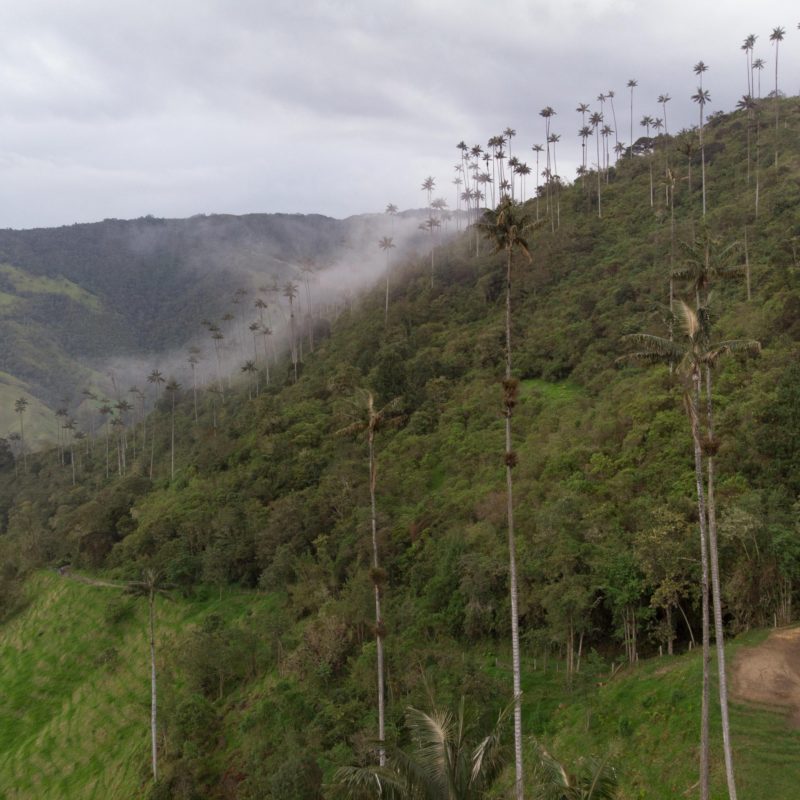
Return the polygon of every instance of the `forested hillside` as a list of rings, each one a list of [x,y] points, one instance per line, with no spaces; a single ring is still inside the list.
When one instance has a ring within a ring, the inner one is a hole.
[[[288,352],[254,346],[231,378],[221,372],[194,392],[191,375],[152,375],[147,391],[157,407],[145,418],[110,405],[78,439],[67,430],[57,451],[0,453],[0,591],[6,631],[31,630],[28,616],[47,593],[83,592],[108,660],[93,662],[111,716],[110,672],[126,667],[125,687],[140,679],[139,696],[127,699],[142,737],[95,769],[138,776],[129,796],[196,798],[313,798],[342,796],[343,767],[377,763],[376,651],[385,655],[387,748],[410,748],[407,707],[456,709],[462,695],[479,731],[487,731],[513,698],[506,483],[513,478],[526,785],[533,792],[544,747],[576,774],[593,768],[581,755],[615,766],[621,798],[670,798],[695,791],[700,710],[701,574],[698,504],[695,456],[711,466],[723,620],[728,636],[793,621],[800,574],[800,144],[800,102],[780,100],[781,128],[761,127],[758,183],[750,149],[754,118],[748,108],[708,120],[702,157],[692,133],[646,138],[614,166],[588,172],[571,187],[552,179],[524,204],[507,201],[447,243],[398,264],[389,281],[334,309],[312,306],[302,321],[290,316]],[[792,781],[759,794],[758,730],[786,733],[784,769],[798,775],[796,738],[776,716],[733,708],[733,748],[744,797],[792,797]],[[160,704],[158,726],[159,780],[151,786],[146,702],[149,683],[145,606],[117,587],[149,592],[154,607]],[[0,788],[10,797],[93,796],[79,780],[60,796],[51,784],[13,792],[8,780],[20,770],[9,757],[0,760]],[[88,306],[114,283],[79,281],[77,257],[62,275],[86,292],[69,301]],[[725,774],[715,706],[711,766],[713,796],[722,796]],[[67,564],[108,584],[75,586],[74,578],[36,575],[39,569]],[[487,797],[502,795],[514,783],[512,754]],[[31,643],[17,633],[3,641],[17,664]],[[508,263],[512,373],[506,377]],[[24,260],[3,233],[0,247],[15,266]],[[87,651],[70,662],[76,672],[102,656]],[[188,304],[177,283],[162,308]],[[161,335],[154,329],[129,335],[147,343]],[[502,741],[513,741],[508,711]],[[693,394],[702,371],[703,405]]]
[[[109,383],[107,371],[115,358],[160,360],[201,335],[203,318],[215,319],[237,308],[230,306],[264,285],[285,280],[303,270],[315,275],[350,261],[369,244],[370,253],[379,228],[376,214],[337,220],[317,215],[253,214],[245,216],[216,215],[171,221],[149,217],[131,221],[113,220],[48,229],[0,230],[0,392],[13,396],[21,388],[30,400],[38,399],[54,411],[63,404],[79,402],[81,390],[94,383]],[[53,432],[37,425],[38,433]]]

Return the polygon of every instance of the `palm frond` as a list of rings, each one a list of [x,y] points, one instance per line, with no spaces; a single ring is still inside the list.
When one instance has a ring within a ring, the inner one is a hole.
[[[755,340],[728,340],[715,344],[704,356],[704,362],[713,367],[723,356],[736,354],[740,353],[752,356],[760,354],[761,350],[761,343]]]

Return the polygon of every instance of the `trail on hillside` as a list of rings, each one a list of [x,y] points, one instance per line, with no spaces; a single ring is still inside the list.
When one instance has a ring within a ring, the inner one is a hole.
[[[789,713],[792,724],[800,728],[800,628],[774,630],[766,641],[756,646],[740,649],[733,663],[732,685],[733,695],[737,700],[767,705],[782,709]]]

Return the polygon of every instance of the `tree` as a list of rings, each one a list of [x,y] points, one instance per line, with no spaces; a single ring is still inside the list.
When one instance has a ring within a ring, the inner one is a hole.
[[[505,752],[501,741],[506,712],[501,713],[492,729],[478,740],[472,739],[474,726],[466,716],[463,697],[456,713],[435,709],[429,713],[410,707],[406,711],[406,725],[413,748],[408,752],[396,747],[390,749],[387,766],[345,767],[336,772],[335,781],[344,792],[344,797],[353,800],[376,796],[390,800],[482,800],[498,776],[505,763]]]
[[[157,689],[155,617],[155,603],[157,596],[166,594],[172,586],[165,583],[160,572],[152,568],[148,568],[143,571],[142,580],[129,583],[126,589],[133,595],[147,598],[148,606],[148,620],[151,675],[151,763],[154,783],[158,780],[157,714],[158,710]]]
[[[655,122],[651,116],[646,115],[640,120],[640,125],[646,129],[646,135],[648,139],[648,147],[649,149],[650,132],[650,128]],[[649,172],[650,184],[649,188],[650,206],[653,207],[654,203],[654,189],[653,180],[652,155],[650,159]]]
[[[518,459],[512,447],[511,422],[518,391],[518,381],[512,377],[511,306],[512,268],[514,251],[521,251],[528,260],[532,260],[527,242],[523,237],[524,226],[518,208],[507,198],[496,209],[487,213],[480,227],[485,237],[491,240],[496,252],[506,251],[506,301],[505,334],[506,342],[504,392],[506,489],[507,499],[506,513],[507,517],[509,562],[509,584],[511,611],[512,661],[514,700],[515,762],[515,792],[517,800],[523,800],[522,726],[517,574],[513,506],[513,469]]]
[[[189,351],[189,355],[187,361],[190,366],[192,377],[193,403],[195,424],[197,424],[198,420],[197,388],[196,373],[196,368],[199,362],[200,351],[199,348],[191,347]],[[264,302],[260,300],[256,302]]]
[[[671,99],[669,94],[665,93],[658,96],[657,102],[662,105],[664,117],[663,116],[664,126],[664,130],[665,136],[668,136],[667,114],[666,105]]]
[[[602,174],[599,139],[600,139],[599,127],[602,122],[602,115],[596,112],[591,115],[590,120],[596,140],[597,162],[597,187],[598,209],[598,218],[602,218],[601,185],[601,176]]]
[[[378,243],[379,247],[383,250],[386,255],[387,264],[386,267],[386,281],[385,304],[385,326],[388,326],[389,293],[390,283],[390,273],[388,264],[389,250],[395,247],[392,237],[383,236]]]
[[[155,369],[147,376],[147,382],[155,387],[155,392],[153,404],[154,411],[158,397],[159,386],[165,382],[163,375],[159,370]],[[150,457],[149,476],[151,480],[153,476],[154,457],[155,437],[155,421],[153,420],[151,427],[151,448]]]
[[[752,70],[752,53],[758,36],[751,34],[744,39],[741,49],[745,53],[746,65],[746,70],[747,88],[746,95],[753,95],[754,93],[752,83],[753,79]]]
[[[706,210],[706,192],[705,169],[705,150],[703,132],[704,134],[704,108],[706,103],[711,102],[710,93],[700,85],[691,99],[698,104],[700,110],[699,139],[701,158],[702,203],[702,214],[705,218]],[[695,67],[695,71],[702,76],[702,72],[708,69],[701,61]]]
[[[297,297],[297,285],[291,281],[287,281],[283,288],[283,295],[289,300],[290,314],[290,347],[294,376],[294,382],[296,383],[298,379],[298,357],[295,333],[294,299]]]
[[[23,457],[23,468],[26,473],[27,471],[27,459],[25,438],[24,431],[24,415],[29,403],[25,397],[20,397],[15,401],[14,410],[19,417],[20,431],[20,447]]]
[[[165,389],[170,393],[171,401],[171,480],[174,480],[175,470],[175,404],[177,392],[181,389],[181,385],[174,378],[170,378],[166,385]]]
[[[540,144],[534,144],[531,148],[535,154],[536,160],[536,166],[535,170],[536,174],[536,220],[539,221],[539,178],[540,174],[539,169],[539,157],[545,148]]]
[[[775,88],[774,92],[775,108],[775,126],[776,132],[775,155],[775,164],[776,170],[778,165],[778,142],[779,120],[780,98],[778,86],[778,75],[779,45],[783,40],[785,33],[785,29],[781,27],[775,27],[770,35],[770,40],[775,46]]]
[[[606,99],[609,101],[612,112],[612,117],[614,129],[613,131],[615,135],[615,146],[619,141],[617,132],[618,128],[616,117],[614,103],[615,92],[612,90],[608,90],[606,93]]]
[[[638,85],[638,81],[634,79],[628,79],[627,86],[630,90],[630,124],[631,158],[633,155],[633,131],[634,123],[633,100],[634,90]]]
[[[359,420],[338,431],[340,435],[350,435],[363,431],[367,433],[372,551],[372,568],[370,573],[373,584],[375,607],[375,628],[377,659],[379,761],[381,767],[385,766],[385,711],[383,637],[384,625],[381,610],[381,601],[382,587],[386,579],[386,572],[380,567],[377,531],[377,510],[376,497],[377,465],[375,455],[375,436],[382,427],[399,423],[399,398],[392,400],[379,410],[375,408],[373,392],[362,391],[359,396],[362,406]]]
[[[640,346],[639,352],[630,354],[627,358],[647,362],[679,364],[677,373],[684,381],[684,403],[690,423],[694,454],[701,542],[701,592],[704,603],[703,624],[703,702],[701,732],[701,793],[704,800],[708,799],[708,681],[709,645],[707,600],[709,559],[710,564],[724,752],[730,800],[736,800],[736,793],[728,714],[727,687],[719,578],[716,515],[714,496],[714,456],[717,446],[713,433],[710,370],[726,355],[737,352],[756,353],[761,349],[759,343],[748,340],[731,340],[711,344],[708,307],[700,307],[696,312],[683,301],[679,301],[679,315],[682,323],[683,339],[681,343],[648,334],[635,334],[625,337]],[[702,437],[701,384],[704,370],[706,374],[706,439]],[[704,488],[702,457],[704,449],[707,455],[708,477],[708,496]]]
[[[581,114],[581,130],[578,132],[582,139],[582,166],[586,168],[586,137],[588,134],[584,135],[584,131],[588,131],[589,129],[586,125],[586,114],[590,111],[589,104],[581,103],[577,106],[576,111]]]

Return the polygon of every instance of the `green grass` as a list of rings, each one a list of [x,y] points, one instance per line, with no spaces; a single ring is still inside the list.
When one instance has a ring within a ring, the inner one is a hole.
[[[146,635],[146,609],[144,601],[135,601],[135,616],[114,626],[105,621],[105,609],[117,590],[86,585],[49,573],[39,573],[28,582],[29,603],[21,613],[0,628],[0,695],[3,699],[0,717],[0,800],[69,800],[73,798],[102,800],[140,798],[149,778],[149,654]],[[161,601],[158,606],[158,640],[168,642],[171,634],[196,621],[213,609],[234,620],[269,597],[231,593],[201,601]]]
[[[673,658],[653,659],[604,683],[599,690],[564,708],[556,716],[557,733],[552,742],[555,751],[561,756],[575,757],[589,753],[601,756],[611,753],[620,774],[623,800],[660,799],[695,796],[698,766],[701,660],[699,651]],[[795,800],[800,782],[800,731],[791,726],[787,715],[734,702],[731,706],[732,736],[738,793],[749,800]],[[716,701],[712,705],[712,798],[727,798],[718,709]],[[741,646],[757,644],[766,634],[757,632],[732,642],[727,649],[729,666]],[[712,680],[712,697],[716,697],[717,683]]]
[[[50,294],[63,295],[95,311],[100,310],[100,303],[96,297],[76,284],[62,277],[57,279],[44,276],[33,275],[19,268],[6,264],[0,264],[0,275],[4,276],[12,285],[17,292],[24,294]],[[0,309],[4,304],[0,297]]]

